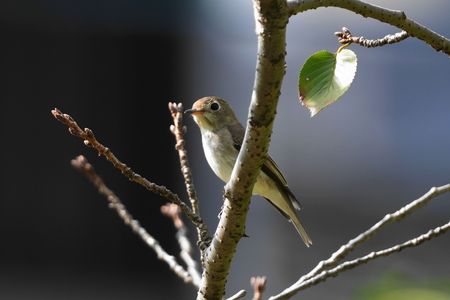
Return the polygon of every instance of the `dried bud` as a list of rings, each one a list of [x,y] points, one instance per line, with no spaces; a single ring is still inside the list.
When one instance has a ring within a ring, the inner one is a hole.
[[[84,128],[84,132],[86,133],[88,137],[93,138],[94,138],[94,136],[93,131],[88,128]]]
[[[262,294],[264,291],[266,287],[267,280],[265,276],[257,276],[251,278],[251,284],[254,290],[254,299],[262,299]]]

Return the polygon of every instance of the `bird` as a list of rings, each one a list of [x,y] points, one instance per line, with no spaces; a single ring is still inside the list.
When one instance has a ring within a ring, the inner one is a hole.
[[[224,100],[215,96],[209,96],[198,99],[194,103],[191,109],[186,110],[184,114],[190,114],[200,129],[202,140],[202,145],[207,162],[215,174],[225,183],[229,181],[236,160],[244,138],[245,130],[239,121],[230,105]],[[268,155],[266,160],[262,166],[253,189],[252,194],[261,196],[271,203],[276,209],[292,223],[305,244],[308,247],[312,245],[312,241],[303,226],[297,214],[301,207],[300,203],[290,189],[284,176],[272,158]]]

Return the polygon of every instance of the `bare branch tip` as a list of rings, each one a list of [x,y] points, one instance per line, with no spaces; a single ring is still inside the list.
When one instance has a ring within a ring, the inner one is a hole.
[[[59,121],[64,123],[66,119],[65,113],[64,115],[58,108],[54,108],[51,112],[54,118],[55,118]]]
[[[173,203],[168,203],[162,206],[161,207],[161,213],[165,216],[171,218],[173,222],[175,227],[179,229],[185,226],[181,218],[181,210],[179,206]]]
[[[57,108],[55,108],[51,110],[52,115],[56,117],[56,116],[61,114],[61,111]]]
[[[252,286],[254,291],[254,295],[253,300],[258,300],[262,299],[262,295],[266,287],[267,280],[266,276],[254,276],[256,277],[251,277],[251,278],[250,282]]]
[[[78,155],[78,156],[71,160],[71,165],[74,167],[78,169],[81,169],[85,167],[88,162],[86,158],[82,155]]]
[[[181,102],[179,103],[173,102],[169,102],[168,105],[170,112],[174,115],[178,113],[183,113],[183,106]]]

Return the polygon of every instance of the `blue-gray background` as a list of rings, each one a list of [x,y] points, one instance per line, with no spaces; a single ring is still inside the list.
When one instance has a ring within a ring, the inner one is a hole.
[[[76,117],[81,126],[88,126],[122,159],[148,178],[184,194],[176,155],[168,128],[171,121],[165,106],[168,100],[182,101],[188,107],[197,98],[207,95],[217,95],[229,100],[241,120],[245,120],[253,82],[256,48],[251,1],[173,1],[29,1],[22,0],[0,2],[0,123],[2,165],[0,199],[0,299],[167,299],[194,298],[194,291],[180,282],[106,207],[105,202],[82,177],[70,168],[68,161],[79,153],[85,153],[138,219],[173,253],[178,253],[172,225],[159,214],[160,199],[129,182],[52,120],[49,110],[55,106]],[[351,48],[358,54],[358,71],[353,85],[343,98],[311,120],[306,109],[298,105],[296,84],[298,69],[308,56],[320,49],[335,50],[338,46],[332,33],[345,25],[355,34],[372,38],[399,31],[392,27],[339,9],[323,8],[292,17],[288,28],[287,71],[279,104],[270,151],[305,207],[301,216],[314,241],[314,247],[306,250],[290,224],[260,198],[254,198],[247,222],[248,239],[242,240],[233,264],[228,286],[229,293],[248,287],[249,278],[254,275],[268,275],[267,295],[275,293],[294,281],[340,245],[390,212],[427,191],[431,186],[445,184],[450,180],[450,102],[449,95],[450,71],[448,57],[435,51],[421,41],[411,38],[399,44],[376,49]],[[446,258],[450,239],[445,236],[430,243],[357,269],[304,292],[302,299],[347,299],[353,296],[356,288],[377,278],[387,271],[403,272],[419,279],[450,277],[450,267]],[[442,196],[406,221],[389,227],[356,254],[361,254],[405,240],[447,221],[450,211],[449,196]],[[211,228],[215,228],[223,184],[210,171],[203,156],[198,131],[191,120],[187,120],[189,152],[204,216]],[[372,1],[370,2],[406,11],[407,15],[445,35],[450,37],[449,2],[443,0],[423,1]]]

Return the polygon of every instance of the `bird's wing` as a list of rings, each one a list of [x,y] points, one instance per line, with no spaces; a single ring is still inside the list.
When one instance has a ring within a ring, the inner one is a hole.
[[[285,194],[290,200],[295,209],[300,210],[302,207],[301,203],[298,200],[289,188],[287,182],[285,178],[272,158],[268,156],[266,161],[261,168],[261,171],[274,181],[278,187],[280,191],[284,192]]]
[[[275,176],[272,176],[272,178],[274,177],[278,179],[280,184],[286,185],[287,187],[287,181],[284,176],[279,169],[279,168],[273,159],[269,156],[268,156],[266,161],[262,168],[269,175],[270,174]]]
[[[265,163],[261,166],[261,171],[267,175],[272,178],[281,191],[285,193],[287,197],[291,200],[292,205],[298,210],[302,207],[300,203],[292,192],[287,185],[287,181],[277,165],[271,157],[267,156]],[[227,127],[232,134],[234,146],[237,151],[240,151],[245,134],[245,130],[240,123],[235,123]]]
[[[231,135],[233,140],[234,148],[240,151],[244,137],[245,133],[245,129],[244,128],[239,122],[235,122],[234,124],[228,125],[228,129],[231,133]]]

